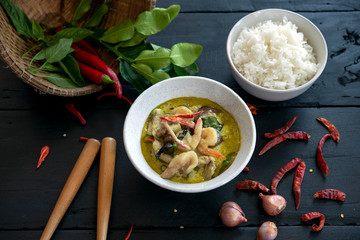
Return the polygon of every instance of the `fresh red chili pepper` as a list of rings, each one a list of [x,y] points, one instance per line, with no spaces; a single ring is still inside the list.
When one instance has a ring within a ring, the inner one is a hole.
[[[133,225],[131,225],[131,227],[127,235],[124,239],[124,240],[128,240],[129,239],[133,229]]]
[[[87,65],[80,62],[78,62],[79,67],[81,74],[86,76],[89,80],[99,85],[103,84],[114,83],[115,83],[109,76]]]
[[[317,147],[317,152],[316,156],[317,164],[321,171],[326,175],[328,175],[329,174],[329,170],[328,166],[323,157],[322,153],[322,149],[325,142],[327,138],[331,137],[331,134],[325,134],[320,140]]]
[[[234,186],[239,190],[260,190],[266,192],[270,191],[269,190],[266,186],[257,181],[251,180],[246,180],[244,181],[240,181]]]
[[[74,50],[74,55],[77,60],[82,62],[92,67],[109,76],[115,83],[112,84],[117,93],[117,97],[120,99],[122,95],[122,87],[120,82],[115,72],[104,62],[101,59],[94,55],[85,51],[73,44],[72,47],[75,51]]]
[[[192,118],[202,113],[204,110],[201,110],[197,112],[192,114],[178,115],[172,116],[175,117],[190,118]]]
[[[257,115],[257,113],[258,107],[257,109],[254,105],[247,103],[246,104],[250,110],[250,111],[253,115]]]
[[[272,180],[271,186],[271,190],[273,194],[277,194],[277,188],[278,184],[285,174],[289,171],[295,167],[301,162],[301,158],[294,158],[285,164],[279,169],[275,175]]]
[[[148,137],[146,138],[145,139],[145,140],[150,142],[154,142],[156,140],[153,138]]]
[[[263,135],[267,138],[273,138],[278,136],[288,131],[290,128],[294,123],[299,115],[298,113],[297,115],[296,115],[287,122],[286,123],[284,126],[279,129],[276,130],[271,133],[266,133]]]
[[[80,121],[82,125],[85,125],[86,123],[86,121],[81,114],[75,107],[74,104],[70,103],[68,104],[65,105],[65,106],[69,112],[76,116]]]
[[[314,197],[317,198],[322,198],[326,199],[335,200],[344,201],[346,197],[346,194],[344,192],[334,189],[325,189],[320,191],[319,191],[314,194]]]
[[[243,170],[243,172],[247,172],[251,170],[250,169],[247,165]]]
[[[301,162],[298,166],[295,173],[293,183],[293,190],[295,198],[295,203],[296,209],[298,209],[300,205],[301,197],[301,186],[305,172],[306,166],[305,162]]]
[[[100,57],[98,53],[95,48],[83,39],[80,40],[75,43],[75,45],[83,50],[92,54],[98,57]]]
[[[326,126],[326,127],[329,131],[333,140],[337,142],[339,142],[340,137],[339,133],[337,129],[331,122],[324,118],[317,117],[316,119]]]
[[[312,226],[312,230],[314,231],[318,231],[322,230],[323,227],[325,222],[325,216],[322,214],[318,212],[310,212],[306,214],[303,214],[301,220],[303,221],[307,221],[311,220],[315,218],[319,218],[320,222],[319,221],[319,225],[313,224]]]
[[[79,137],[80,141],[88,141],[89,138],[85,137],[80,137],[80,139]]]
[[[38,161],[37,168],[39,168],[42,164],[49,153],[50,149],[49,146],[45,145],[47,146],[42,147],[41,151],[40,152],[40,156]]]
[[[160,120],[161,119],[171,122],[178,123],[182,125],[186,126],[190,128],[194,128],[195,126],[195,122],[189,120],[185,120],[181,118],[177,117],[164,117],[160,116]]]
[[[311,136],[307,133],[302,131],[298,131],[294,132],[287,132],[276,137],[270,140],[263,148],[258,155],[262,155],[270,149],[276,145],[288,139],[299,139],[308,140],[310,137]]]
[[[100,99],[106,96],[117,96],[117,93],[113,92],[107,92],[109,93],[100,94],[102,95],[98,96],[97,100],[99,101]],[[122,94],[121,98],[128,102],[131,106],[132,104],[132,102],[127,98],[123,95]]]

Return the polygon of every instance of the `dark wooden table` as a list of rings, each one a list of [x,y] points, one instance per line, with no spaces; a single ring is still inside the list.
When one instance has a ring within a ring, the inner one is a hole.
[[[201,44],[205,49],[197,62],[200,69],[199,75],[214,79],[229,86],[246,101],[258,107],[258,114],[254,116],[257,129],[257,140],[255,152],[249,164],[250,172],[242,173],[229,183],[215,190],[197,194],[176,193],[161,188],[144,179],[131,164],[125,152],[122,140],[123,122],[130,106],[124,101],[118,101],[111,98],[95,101],[98,94],[77,98],[62,98],[49,95],[40,95],[19,79],[1,62],[0,75],[0,240],[39,239],[62,188],[85,142],[78,141],[80,136],[92,137],[100,139],[107,136],[115,137],[118,143],[114,188],[108,239],[123,239],[133,223],[134,227],[131,239],[255,239],[258,228],[262,222],[269,220],[276,223],[279,230],[278,239],[360,239],[360,150],[359,146],[360,118],[360,4],[359,0],[339,1],[334,0],[304,1],[220,1],[216,0],[202,1],[187,1],[159,0],[156,5],[162,8],[181,1],[182,11],[167,29],[151,38],[152,42],[168,47],[179,42],[189,42]],[[300,13],[315,23],[322,32],[327,41],[329,54],[328,63],[319,80],[304,94],[292,100],[281,102],[268,102],[252,97],[240,88],[231,75],[225,52],[225,46],[227,35],[234,23],[247,14],[263,8],[283,8]],[[307,168],[302,186],[302,198],[299,210],[295,210],[292,189],[293,171],[285,176],[277,190],[288,200],[288,207],[277,217],[267,216],[263,210],[257,192],[235,190],[234,186],[239,180],[250,179],[257,180],[269,186],[273,176],[280,167],[294,157],[300,157],[306,162]],[[97,189],[99,162],[97,158],[81,188],[54,235],[52,239],[96,239],[96,227]],[[259,158],[257,154],[267,141],[262,133],[278,128],[297,113],[299,117],[292,129],[307,131],[311,136],[310,141],[291,141],[283,143]],[[320,171],[315,162],[316,147],[320,138],[329,131],[316,121],[315,117],[324,117],[334,123],[341,135],[339,144],[328,139],[324,148],[324,156],[329,165],[330,173],[326,178]],[[236,201],[245,212],[248,222],[231,229],[224,227],[217,215],[221,205],[228,200]],[[315,222],[301,223],[301,215],[311,211],[318,211],[326,215],[325,226],[321,232],[312,232],[311,225]],[[334,187],[348,194],[344,202],[314,199],[313,195],[317,190]],[[74,102],[87,120],[87,125],[83,126],[65,110],[64,105],[69,102]],[[42,167],[37,170],[36,166],[40,148],[45,145],[50,145],[50,153]],[[139,95],[132,87],[124,83],[125,95],[133,101]]]

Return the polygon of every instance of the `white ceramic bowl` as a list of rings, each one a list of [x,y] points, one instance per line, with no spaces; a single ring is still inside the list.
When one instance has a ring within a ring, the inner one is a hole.
[[[146,178],[158,186],[174,191],[191,193],[202,192],[214,189],[225,184],[237,176],[249,162],[254,150],[256,138],[256,130],[253,117],[244,101],[233,91],[226,86],[216,81],[207,78],[190,76],[178,77],[162,81],[152,86],[143,92],[135,101],[129,110],[125,120],[123,134],[124,143],[127,154],[135,168]],[[191,184],[177,183],[160,177],[147,163],[143,156],[140,145],[142,129],[151,111],[160,104],[171,99],[179,97],[193,97],[206,98],[217,103],[232,114],[237,121],[241,132],[241,148],[232,165],[224,172],[218,176],[206,182]]]
[[[298,96],[307,90],[318,79],[325,67],[327,61],[328,53],[326,42],[322,34],[316,26],[308,19],[294,12],[281,9],[263,9],[249,14],[238,21],[231,30],[228,36],[226,47],[226,52],[233,76],[239,85],[246,91],[254,96],[264,100],[273,101],[284,101]],[[251,27],[257,24],[268,20],[277,21],[282,21],[283,17],[285,17],[297,26],[299,32],[302,32],[307,39],[309,44],[312,46],[316,55],[317,61],[320,64],[317,72],[311,80],[303,85],[292,89],[284,90],[276,90],[263,87],[249,81],[238,71],[232,61],[231,55],[233,46],[242,30],[247,27]]]

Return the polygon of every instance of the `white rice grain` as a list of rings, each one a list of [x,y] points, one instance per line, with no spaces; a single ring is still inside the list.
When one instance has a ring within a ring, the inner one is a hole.
[[[243,76],[250,81],[263,87],[282,90],[294,88],[302,85],[309,81],[317,72],[318,66],[313,49],[307,42],[303,34],[297,31],[297,26],[291,22],[284,18],[282,22],[274,22],[270,20],[259,24],[253,27],[243,29],[233,47],[232,58],[234,64]]]

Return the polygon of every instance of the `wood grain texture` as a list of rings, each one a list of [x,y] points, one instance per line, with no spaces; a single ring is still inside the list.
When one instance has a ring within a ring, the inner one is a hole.
[[[254,155],[249,163],[250,171],[239,175],[229,183],[215,190],[196,194],[185,194],[168,191],[153,184],[140,175],[132,165],[125,152],[122,133],[125,117],[130,106],[125,101],[110,97],[97,101],[98,94],[71,99],[39,94],[21,80],[0,62],[0,239],[39,239],[50,214],[78,156],[85,143],[79,140],[80,136],[101,139],[109,135],[117,140],[116,159],[112,201],[109,222],[108,239],[123,239],[133,223],[134,229],[130,239],[254,239],[261,223],[268,220],[275,222],[279,228],[278,239],[358,239],[360,232],[360,195],[357,185],[360,181],[360,155],[358,135],[360,131],[360,71],[359,67],[360,33],[360,3],[356,1],[212,1],[191,1],[185,0],[180,2],[182,9],[178,17],[163,31],[150,38],[153,43],[167,47],[179,42],[189,42],[201,44],[205,49],[197,62],[200,70],[199,75],[214,79],[229,86],[246,101],[260,108],[254,117],[257,130],[257,140]],[[296,11],[314,22],[323,33],[328,45],[329,55],[327,67],[318,81],[304,94],[292,100],[281,102],[268,102],[252,97],[239,87],[231,75],[225,52],[225,44],[228,33],[235,22],[250,12],[267,7],[278,7]],[[79,191],[65,215],[52,239],[96,239],[97,194],[99,175],[99,157],[97,157]],[[259,181],[269,187],[273,176],[280,167],[294,157],[299,157],[306,162],[307,168],[302,185],[302,196],[300,208],[295,210],[292,188],[294,170],[287,173],[278,185],[278,193],[284,196],[288,202],[287,208],[277,217],[268,217],[262,209],[258,192],[236,190],[235,185],[239,180],[251,179]],[[290,130],[308,132],[312,137],[307,141],[288,140],[278,145],[261,156],[256,155],[268,141],[262,134],[278,128],[298,113],[299,117]],[[323,154],[331,172],[326,176],[318,169],[315,158],[317,143],[329,131],[314,118],[323,117],[331,121],[340,131],[340,142],[336,143],[329,139],[324,145]],[[224,228],[217,213],[224,201],[236,201],[244,211],[249,222],[232,229]],[[310,229],[313,222],[301,223],[301,215],[311,211],[318,211],[326,215],[325,228],[316,234]],[[324,188],[339,189],[347,194],[345,201],[341,202],[314,198],[313,193]],[[73,102],[87,120],[87,126],[81,126],[77,119],[64,108],[67,102]],[[50,153],[40,169],[36,169],[39,152],[44,145],[50,145]],[[133,88],[122,80],[124,84],[124,95],[134,101],[138,94]],[[170,0],[157,1],[157,7],[167,7],[178,2]]]

